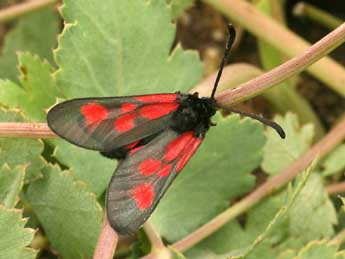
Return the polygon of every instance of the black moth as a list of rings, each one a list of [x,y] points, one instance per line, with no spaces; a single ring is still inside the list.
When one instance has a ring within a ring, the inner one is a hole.
[[[235,37],[235,29],[229,24],[229,38],[211,96],[207,98],[199,98],[198,93],[190,94],[173,93],[118,97],[94,98],[85,98],[69,100],[54,106],[49,112],[47,117],[48,125],[57,135],[74,144],[84,148],[100,151],[102,155],[120,160],[108,188],[106,200],[107,217],[112,227],[119,233],[124,234],[133,233],[147,220],[172,182],[198,148],[210,126],[212,126],[211,118],[219,108],[254,118],[275,129],[281,137],[286,137],[283,129],[275,123],[255,115],[219,107],[214,97],[222,71]]]

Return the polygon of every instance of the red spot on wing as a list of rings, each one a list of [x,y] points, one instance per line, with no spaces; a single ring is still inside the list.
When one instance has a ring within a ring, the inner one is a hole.
[[[155,102],[162,103],[173,102],[176,100],[177,96],[176,94],[156,94],[152,95],[148,95],[138,96],[132,97],[138,101],[143,102]]]
[[[139,166],[139,170],[142,175],[150,175],[154,173],[159,169],[160,169],[162,163],[160,160],[156,160],[152,159],[149,158],[141,162]]]
[[[120,116],[116,119],[114,123],[114,128],[115,126],[116,131],[120,132],[124,132],[128,131],[134,127],[134,121],[136,117],[136,114],[134,113],[127,113]]]
[[[186,151],[182,156],[177,162],[176,167],[176,171],[177,173],[181,171],[186,164],[195,152],[202,141],[202,139],[200,138],[193,138],[193,140],[188,146],[186,149]]]
[[[169,175],[171,171],[172,167],[170,164],[168,164],[165,166],[157,172],[157,176],[158,175],[162,177],[170,176]]]
[[[139,141],[136,141],[125,146],[126,149],[132,149],[141,141],[137,140]]]
[[[154,195],[155,195],[154,190],[151,184],[147,183],[143,183],[136,187],[131,190],[132,194],[132,197],[135,201],[139,209],[143,210],[149,208],[151,205],[153,201]]]
[[[121,105],[121,111],[125,113],[132,111],[136,109],[137,105],[136,105],[132,103],[125,103]]]
[[[144,147],[142,146],[138,146],[140,147],[137,147],[133,149],[128,153],[131,154],[132,154],[138,151]]]
[[[193,138],[193,132],[191,131],[187,132],[186,132],[174,140],[170,142],[167,146],[166,151],[164,155],[164,159],[167,161],[171,161],[177,158]]]
[[[139,110],[140,115],[145,118],[150,119],[155,119],[161,117],[170,113],[174,111],[178,108],[179,104],[175,103],[164,103],[160,104],[154,104],[146,105]]]
[[[81,105],[80,111],[83,116],[84,116],[86,125],[98,124],[99,123],[108,117],[108,113],[107,109],[103,106],[99,104],[95,103],[89,103],[82,106]]]

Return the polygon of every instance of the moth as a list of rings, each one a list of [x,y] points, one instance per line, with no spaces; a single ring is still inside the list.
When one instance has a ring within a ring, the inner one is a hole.
[[[106,195],[106,210],[109,223],[119,234],[127,234],[135,232],[149,217],[175,178],[182,170],[201,144],[212,123],[211,118],[220,108],[254,118],[275,129],[281,137],[285,137],[284,131],[278,124],[253,114],[220,107],[214,97],[222,72],[235,38],[235,29],[229,24],[229,37],[215,82],[211,96],[199,98],[198,93],[190,94],[184,94],[180,92],[118,97],[97,97],[74,99],[60,103],[49,110],[47,117],[47,122],[52,131],[64,139],[80,147],[98,151],[105,157],[120,160],[111,180]]]

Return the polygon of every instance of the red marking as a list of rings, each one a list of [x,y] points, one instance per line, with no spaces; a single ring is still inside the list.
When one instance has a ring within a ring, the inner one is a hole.
[[[177,138],[172,141],[167,145],[166,152],[164,156],[164,159],[167,161],[171,161],[177,158],[193,138],[193,132],[191,131],[187,132],[184,133]]]
[[[172,167],[169,163],[168,165],[165,166],[157,172],[157,176],[158,175],[162,177],[170,176],[169,175],[171,171]]]
[[[126,149],[132,149],[141,141],[137,140],[139,141],[136,141],[125,146]]]
[[[144,147],[142,146],[138,146],[140,147],[137,147],[133,149],[128,153],[131,154],[132,154],[138,151],[142,148]]]
[[[139,170],[142,175],[150,175],[157,171],[161,166],[162,162],[159,160],[154,160],[149,158],[149,159],[142,161],[139,166]]]
[[[141,108],[139,112],[142,117],[149,119],[155,119],[161,117],[174,111],[178,108],[179,104],[175,103],[165,103],[161,104],[157,104],[145,105],[145,106]]]
[[[82,106],[81,105],[80,111],[83,115],[85,117],[85,121],[86,125],[98,124],[99,123],[108,117],[108,113],[107,109],[103,106],[99,104],[95,103],[89,103]]]
[[[193,140],[188,146],[186,149],[186,151],[182,156],[177,163],[176,167],[176,171],[177,173],[181,171],[188,161],[192,156],[195,152],[202,141],[202,139],[200,138],[193,138]]]
[[[152,95],[148,95],[138,96],[132,97],[135,99],[140,102],[151,102],[166,103],[173,102],[176,100],[177,96],[176,94],[156,94]]]
[[[136,117],[136,114],[134,113],[127,113],[120,116],[116,119],[114,123],[115,129],[119,132],[125,132],[133,128],[134,126],[134,121]]]
[[[132,189],[133,195],[132,193],[132,197],[135,201],[136,202],[139,209],[142,210],[146,209],[150,207],[153,201],[154,195],[154,190],[151,184],[145,183],[144,183]]]
[[[137,105],[136,105],[132,103],[125,103],[121,105],[121,108],[122,112],[126,113],[132,111],[136,109]]]

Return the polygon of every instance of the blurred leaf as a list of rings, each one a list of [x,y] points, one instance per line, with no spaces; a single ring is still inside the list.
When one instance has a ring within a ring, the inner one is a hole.
[[[306,242],[317,239],[326,238],[330,238],[334,233],[333,225],[337,224],[337,218],[335,209],[323,185],[322,179],[318,174],[314,173],[310,177],[306,185],[302,190],[294,205],[292,207],[289,212],[289,229],[290,235],[297,237]]]
[[[324,135],[324,129],[319,119],[308,102],[296,91],[295,87],[297,82],[296,78],[292,78],[277,85],[272,89],[265,91],[264,96],[266,99],[275,110],[280,113],[284,113],[291,111],[297,114],[302,123],[313,123],[315,130],[315,136],[317,140]],[[261,63],[265,70],[269,71],[270,70],[285,62],[286,58],[276,49],[264,41],[258,39],[258,45]],[[255,6],[264,14],[275,19],[277,21],[283,25],[285,25],[284,11],[282,8],[284,1],[276,0],[258,0]]]
[[[57,140],[50,140],[50,143],[53,143],[56,147],[54,153],[54,157],[59,160],[59,162],[69,167],[73,171],[73,175],[79,180],[81,180],[86,183],[89,190],[93,192],[98,196],[102,195],[105,190],[106,189],[111,177],[115,170],[117,164],[116,160],[112,160],[104,157],[98,152],[91,150],[84,149],[71,144],[63,140]]]
[[[186,91],[200,80],[202,75],[202,68],[198,57],[195,52],[183,51],[179,45],[169,54],[175,35],[175,29],[171,22],[171,10],[164,1],[158,0],[145,1],[141,0],[120,0],[116,1],[108,0],[103,0],[100,6],[98,1],[84,1],[66,0],[62,13],[67,23],[60,39],[60,44],[57,52],[56,59],[60,68],[57,74],[58,85],[62,88],[66,97],[126,95],[133,94],[164,92]]]
[[[172,17],[174,18],[178,18],[186,9],[190,7],[194,4],[194,0],[168,0],[168,4],[169,2],[171,4],[172,12]]]
[[[56,102],[56,98],[58,94],[56,86],[50,73],[51,69],[50,65],[46,63],[42,63],[37,56],[33,56],[28,53],[19,54],[19,66],[21,74],[20,80],[21,86],[16,85],[16,84],[6,80],[0,80],[0,103],[11,108],[20,108],[26,116],[28,118],[32,121],[46,121],[46,110]]]
[[[4,205],[5,208],[12,208],[15,206],[19,199],[18,195],[22,187],[24,182],[25,170],[25,166],[18,166],[12,169],[6,164],[2,164],[4,165],[0,168],[0,204]]]
[[[97,239],[101,226],[103,215],[102,210],[96,200],[95,196],[85,190],[84,185],[80,182],[75,182],[70,172],[61,172],[58,167],[47,166],[43,170],[44,178],[34,182],[29,186],[27,193],[27,197],[47,236],[52,245],[56,248],[63,258],[68,259],[88,258],[91,257],[96,244]]]
[[[32,259],[36,258],[37,251],[27,247],[31,242],[34,236],[34,229],[24,228],[26,220],[21,218],[21,210],[10,209],[0,206],[0,257],[4,259],[14,259],[18,258],[23,259]]]
[[[50,8],[46,8],[22,17],[19,20],[15,27],[11,31],[6,34],[4,45],[0,59],[0,78],[6,78],[16,82],[18,77],[17,74],[17,61],[16,52],[21,51],[27,51],[37,55],[42,58],[47,59],[53,65],[53,59],[52,50],[56,45],[56,38],[58,30],[59,20],[55,11]]]
[[[342,144],[332,151],[320,164],[323,169],[323,173],[322,171],[323,176],[328,176],[336,174],[344,170],[345,166],[345,158],[344,160],[345,154],[345,144]]]
[[[18,165],[27,165],[26,171],[25,180],[33,180],[37,178],[41,175],[40,169],[44,166],[44,161],[41,155],[43,148],[43,142],[37,139],[23,138],[0,138],[0,165],[7,164],[12,168],[16,167]],[[20,114],[14,111],[8,111],[0,108],[0,122],[22,122],[23,118]]]
[[[240,120],[237,115],[226,118],[216,115],[213,120],[217,122],[217,126],[210,129],[203,143],[181,174],[174,182],[161,202],[151,218],[151,222],[160,233],[170,241],[175,241],[183,237],[215,216],[229,206],[229,200],[244,194],[250,190],[254,185],[254,178],[250,173],[259,165],[262,155],[261,150],[264,143],[264,137],[262,133],[262,126],[258,123],[248,119]]]
[[[311,145],[313,136],[313,126],[309,124],[308,125],[300,126],[297,116],[291,113],[287,113],[284,117],[276,116],[275,121],[280,124],[286,133],[286,137],[283,141],[277,134],[276,131],[271,128],[267,128],[266,134],[267,138],[267,141],[263,151],[264,152],[262,164],[261,166],[266,173],[273,175],[278,173],[285,168],[308,150]]]

